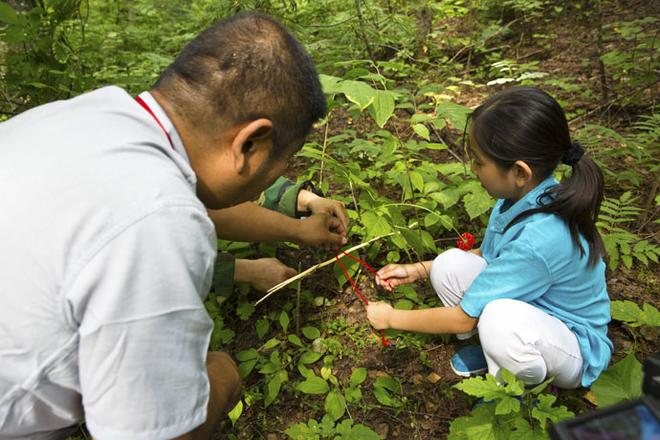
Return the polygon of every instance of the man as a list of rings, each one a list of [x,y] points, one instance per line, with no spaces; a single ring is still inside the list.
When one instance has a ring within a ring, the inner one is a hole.
[[[222,209],[253,199],[285,170],[287,161],[300,147],[313,123],[325,114],[325,101],[314,65],[300,44],[279,24],[267,16],[250,13],[219,22],[189,43],[152,89],[135,99],[117,87],[107,87],[72,99],[38,107],[0,124],[0,198],[3,202],[0,229],[0,438],[60,439],[64,429],[84,419],[96,439],[207,439],[219,419],[238,400],[240,381],[235,364],[226,353],[207,353],[212,324],[202,304],[209,288],[216,251],[216,234],[206,209]]]

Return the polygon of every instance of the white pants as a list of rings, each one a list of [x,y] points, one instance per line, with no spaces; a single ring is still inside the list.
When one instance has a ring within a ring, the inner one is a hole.
[[[561,388],[577,388],[580,384],[583,360],[576,337],[562,321],[525,302],[512,299],[495,299],[486,306],[479,318],[477,328],[490,374],[499,378],[500,369],[505,368],[527,384],[537,384],[554,375],[554,384]],[[430,276],[433,287],[445,306],[450,307],[459,304],[465,292],[479,274],[488,265],[484,259],[472,253],[456,249],[451,249],[439,255],[433,262]],[[472,335],[464,334],[463,339]]]

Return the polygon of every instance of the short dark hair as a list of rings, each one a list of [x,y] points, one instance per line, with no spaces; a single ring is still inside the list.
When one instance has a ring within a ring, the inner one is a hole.
[[[474,110],[469,119],[470,124],[469,133],[480,149],[501,168],[507,170],[519,159],[531,167],[538,183],[549,177],[565,156],[578,147],[572,142],[565,114],[558,102],[547,93],[537,88],[525,87],[512,87],[496,93]],[[583,235],[589,246],[589,262],[592,266],[602,257],[606,256],[603,242],[595,225],[603,197],[603,174],[595,162],[585,154],[571,161],[572,173],[557,186],[552,187],[538,198],[542,206],[522,212],[507,225],[507,229],[521,219],[539,212],[555,213],[567,223],[573,242],[584,256],[586,252],[579,241],[579,234]]]
[[[180,116],[197,125],[217,126],[219,118],[238,124],[264,117],[273,121],[274,154],[278,154],[291,147],[292,142],[302,140],[308,133],[314,123],[325,115],[326,107],[325,99],[314,63],[304,48],[283,25],[267,15],[251,12],[237,15],[217,22],[190,42],[168,68],[161,74],[154,87],[172,101]]]

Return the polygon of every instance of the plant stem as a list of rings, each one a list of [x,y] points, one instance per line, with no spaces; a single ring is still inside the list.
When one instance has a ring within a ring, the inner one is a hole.
[[[255,306],[259,304],[276,292],[296,281],[304,278],[319,269],[334,263],[337,259],[334,257],[330,258],[330,259],[311,267],[295,276],[269,289],[265,295],[255,303]],[[367,246],[373,242],[396,234],[393,232],[376,237],[366,242],[353,247],[343,252],[349,253]],[[346,256],[342,254],[336,254],[342,259]]]

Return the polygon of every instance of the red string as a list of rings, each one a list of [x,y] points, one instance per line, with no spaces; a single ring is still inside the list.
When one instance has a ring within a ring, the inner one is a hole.
[[[347,270],[341,261],[338,254],[335,257],[341,268],[344,274],[359,297],[363,302],[365,306],[369,304],[367,300],[363,295],[359,289],[356,284],[350,276]],[[349,254],[344,251],[341,251],[346,255],[352,258],[360,263],[369,269],[373,273],[378,276],[375,270],[367,263]],[[381,332],[381,342],[383,346],[387,346],[391,343],[385,338],[384,329]]]
[[[351,258],[364,266],[373,274],[378,278],[380,278],[380,277],[377,272],[374,268],[364,261],[342,250],[342,253],[347,256]]]

